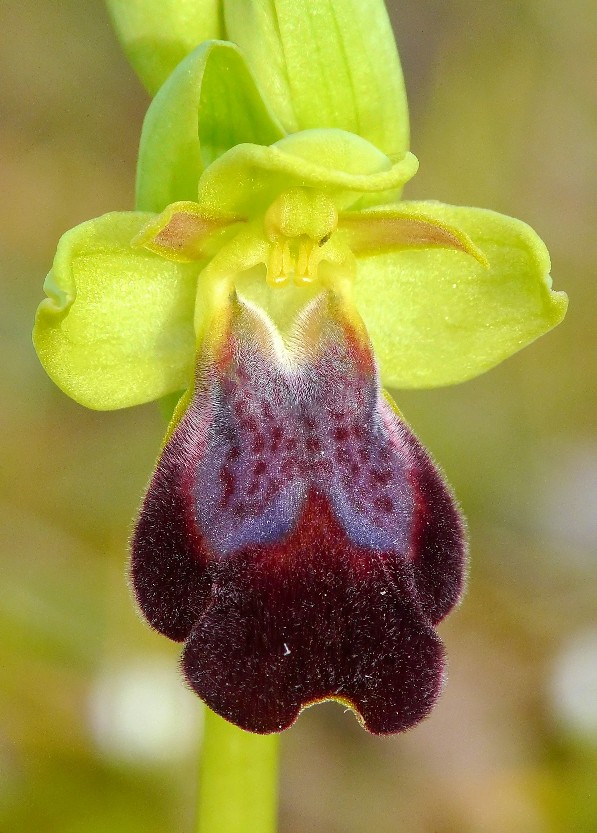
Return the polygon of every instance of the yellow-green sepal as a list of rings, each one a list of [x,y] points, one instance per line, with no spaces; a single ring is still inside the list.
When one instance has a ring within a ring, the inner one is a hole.
[[[221,41],[208,41],[198,47],[182,61],[161,88],[148,109],[143,125],[137,169],[136,206],[139,210],[159,212],[172,202],[196,200],[198,180],[204,168],[235,145],[245,142],[269,145],[283,137],[284,131],[262,97],[239,49],[233,44]]]
[[[401,188],[416,172],[419,164],[415,156],[408,152],[398,160],[392,161],[378,149],[360,136],[337,129],[311,129],[287,136],[269,147],[255,144],[241,144],[232,148],[206,169],[200,178],[198,202],[205,211],[215,214],[251,216],[263,211],[282,192],[294,187],[308,187],[322,190],[333,200],[339,209],[345,209],[371,201],[375,202],[398,194]]]
[[[153,96],[176,66],[203,40],[223,38],[221,18],[221,0],[105,0],[119,39],[130,62],[143,84]]]
[[[226,36],[242,48],[254,72],[260,87],[288,132],[293,132],[318,127],[340,128],[360,135],[379,147],[386,155],[401,157],[408,148],[409,136],[407,103],[402,74],[393,34],[383,0],[228,0],[224,3]]]
[[[566,314],[567,302],[565,293],[552,291],[549,256],[544,243],[526,223],[488,210],[452,206],[431,202],[402,202],[399,209],[460,229],[487,258],[489,269],[463,251],[438,248],[402,250],[359,258],[354,296],[372,341],[379,363],[383,383],[390,387],[432,387],[453,384],[475,377],[494,366],[558,324]]]
[[[60,240],[52,269],[44,285],[47,297],[38,308],[33,336],[38,355],[48,374],[61,389],[79,403],[93,409],[116,409],[149,401],[185,387],[191,377],[195,342],[193,316],[198,270],[197,264],[174,263],[143,249],[132,248],[131,241],[149,221],[151,215],[139,213],[111,213],[85,223],[67,232]]]

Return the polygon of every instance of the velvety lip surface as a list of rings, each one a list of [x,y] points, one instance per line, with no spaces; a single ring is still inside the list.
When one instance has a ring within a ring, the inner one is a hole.
[[[325,699],[337,699],[353,707],[367,729],[380,734],[404,730],[429,713],[443,681],[443,647],[433,627],[456,603],[462,589],[465,553],[462,524],[452,496],[429,456],[380,391],[374,358],[363,330],[330,295],[321,294],[299,318],[288,350],[261,314],[236,299],[211,352],[206,348],[198,363],[193,398],[163,452],[144,501],[133,539],[131,573],[138,602],[150,624],[174,640],[185,641],[182,666],[190,685],[211,708],[246,730],[265,733],[289,727],[304,706]]]

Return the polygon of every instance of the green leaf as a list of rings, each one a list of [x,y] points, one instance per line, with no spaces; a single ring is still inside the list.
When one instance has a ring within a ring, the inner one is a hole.
[[[400,211],[429,217],[462,230],[485,255],[489,263],[489,270],[465,253],[446,249],[407,250],[359,259],[355,293],[355,300],[369,332],[379,362],[383,383],[391,387],[435,387],[464,381],[486,371],[558,324],[565,315],[568,300],[564,293],[551,291],[550,262],[546,248],[534,231],[524,223],[488,210],[451,206],[430,202],[403,202]]]
[[[139,210],[159,212],[172,202],[197,199],[197,180],[204,168],[229,149],[242,142],[251,142],[268,145],[280,139],[284,134],[282,129],[263,101],[241,53],[234,44],[218,41],[209,41],[199,46],[180,64],[162,87],[150,106],[144,122],[139,152],[136,205]]]
[[[155,94],[162,84],[179,63],[202,41],[223,37],[221,0],[105,0],[115,28],[127,56],[137,74],[150,93]]]
[[[48,298],[39,305],[34,330],[34,343],[40,359],[48,374],[63,391],[80,403],[90,408],[110,410],[142,403],[186,387],[191,376],[195,346],[193,317],[198,265],[171,262],[143,249],[134,250],[129,243],[150,219],[150,215],[141,213],[111,213],[85,223],[67,232],[60,241],[52,269],[44,286]]]
[[[253,216],[267,207],[278,194],[297,185],[321,189],[334,200],[339,209],[348,208],[368,197],[377,203],[398,193],[404,183],[414,175],[418,166],[417,158],[408,153],[394,164],[374,146],[359,136],[337,129],[313,129],[291,135],[268,147],[250,144],[237,145],[206,169],[199,182],[199,203],[205,211],[223,215]]]
[[[389,156],[402,156],[408,147],[409,135],[407,102],[399,60],[390,23],[382,0],[223,0],[227,38],[239,44],[255,74],[260,87],[288,132],[318,127],[337,127],[363,136]]]

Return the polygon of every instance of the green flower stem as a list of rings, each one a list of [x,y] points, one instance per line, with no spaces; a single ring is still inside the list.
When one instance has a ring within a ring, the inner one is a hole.
[[[277,826],[278,759],[278,735],[257,735],[246,732],[229,723],[205,707],[204,735],[201,753],[197,833],[275,833]]]

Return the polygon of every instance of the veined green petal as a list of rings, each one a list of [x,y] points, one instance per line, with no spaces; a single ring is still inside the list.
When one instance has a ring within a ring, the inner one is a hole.
[[[91,408],[108,410],[144,403],[185,387],[191,375],[195,343],[193,318],[198,266],[171,262],[143,249],[133,249],[129,243],[151,217],[143,213],[111,213],[85,223],[67,232],[60,240],[53,266],[44,286],[48,298],[39,305],[34,330],[34,343],[41,361],[48,374],[63,391],[80,403]]]
[[[202,41],[223,37],[221,0],[106,0],[113,24],[129,60],[147,90],[153,95],[179,63]]]
[[[318,127],[337,127],[363,136],[390,156],[402,156],[408,147],[409,136],[407,103],[399,60],[390,23],[382,0],[223,0],[227,37],[240,45],[254,71],[259,85],[288,132]]]
[[[567,307],[566,293],[551,291],[550,262],[546,248],[534,231],[523,222],[488,210],[444,205],[430,202],[403,202],[400,211],[427,216],[462,230],[485,255],[489,263],[488,270],[466,253],[444,249],[409,250],[361,258],[358,263],[355,298],[372,340],[385,385],[392,387],[435,387],[464,381],[489,369],[561,322]]]
[[[250,216],[267,207],[278,194],[285,190],[298,186],[319,188],[333,198],[338,208],[344,209],[363,201],[363,195],[374,195],[376,203],[399,192],[403,184],[413,176],[419,166],[416,158],[410,152],[392,165],[390,159],[361,137],[339,129],[313,129],[291,135],[268,147],[251,144],[243,144],[235,146],[205,170],[199,182],[199,203],[204,210],[216,214]]]
[[[239,143],[246,142],[268,145],[283,137],[282,129],[262,99],[243,57],[235,45],[220,41],[209,41],[199,46],[179,65],[159,91],[149,108],[144,121],[138,160],[136,205],[139,210],[159,212],[172,202],[196,199],[198,179],[203,169],[225,152]]]

